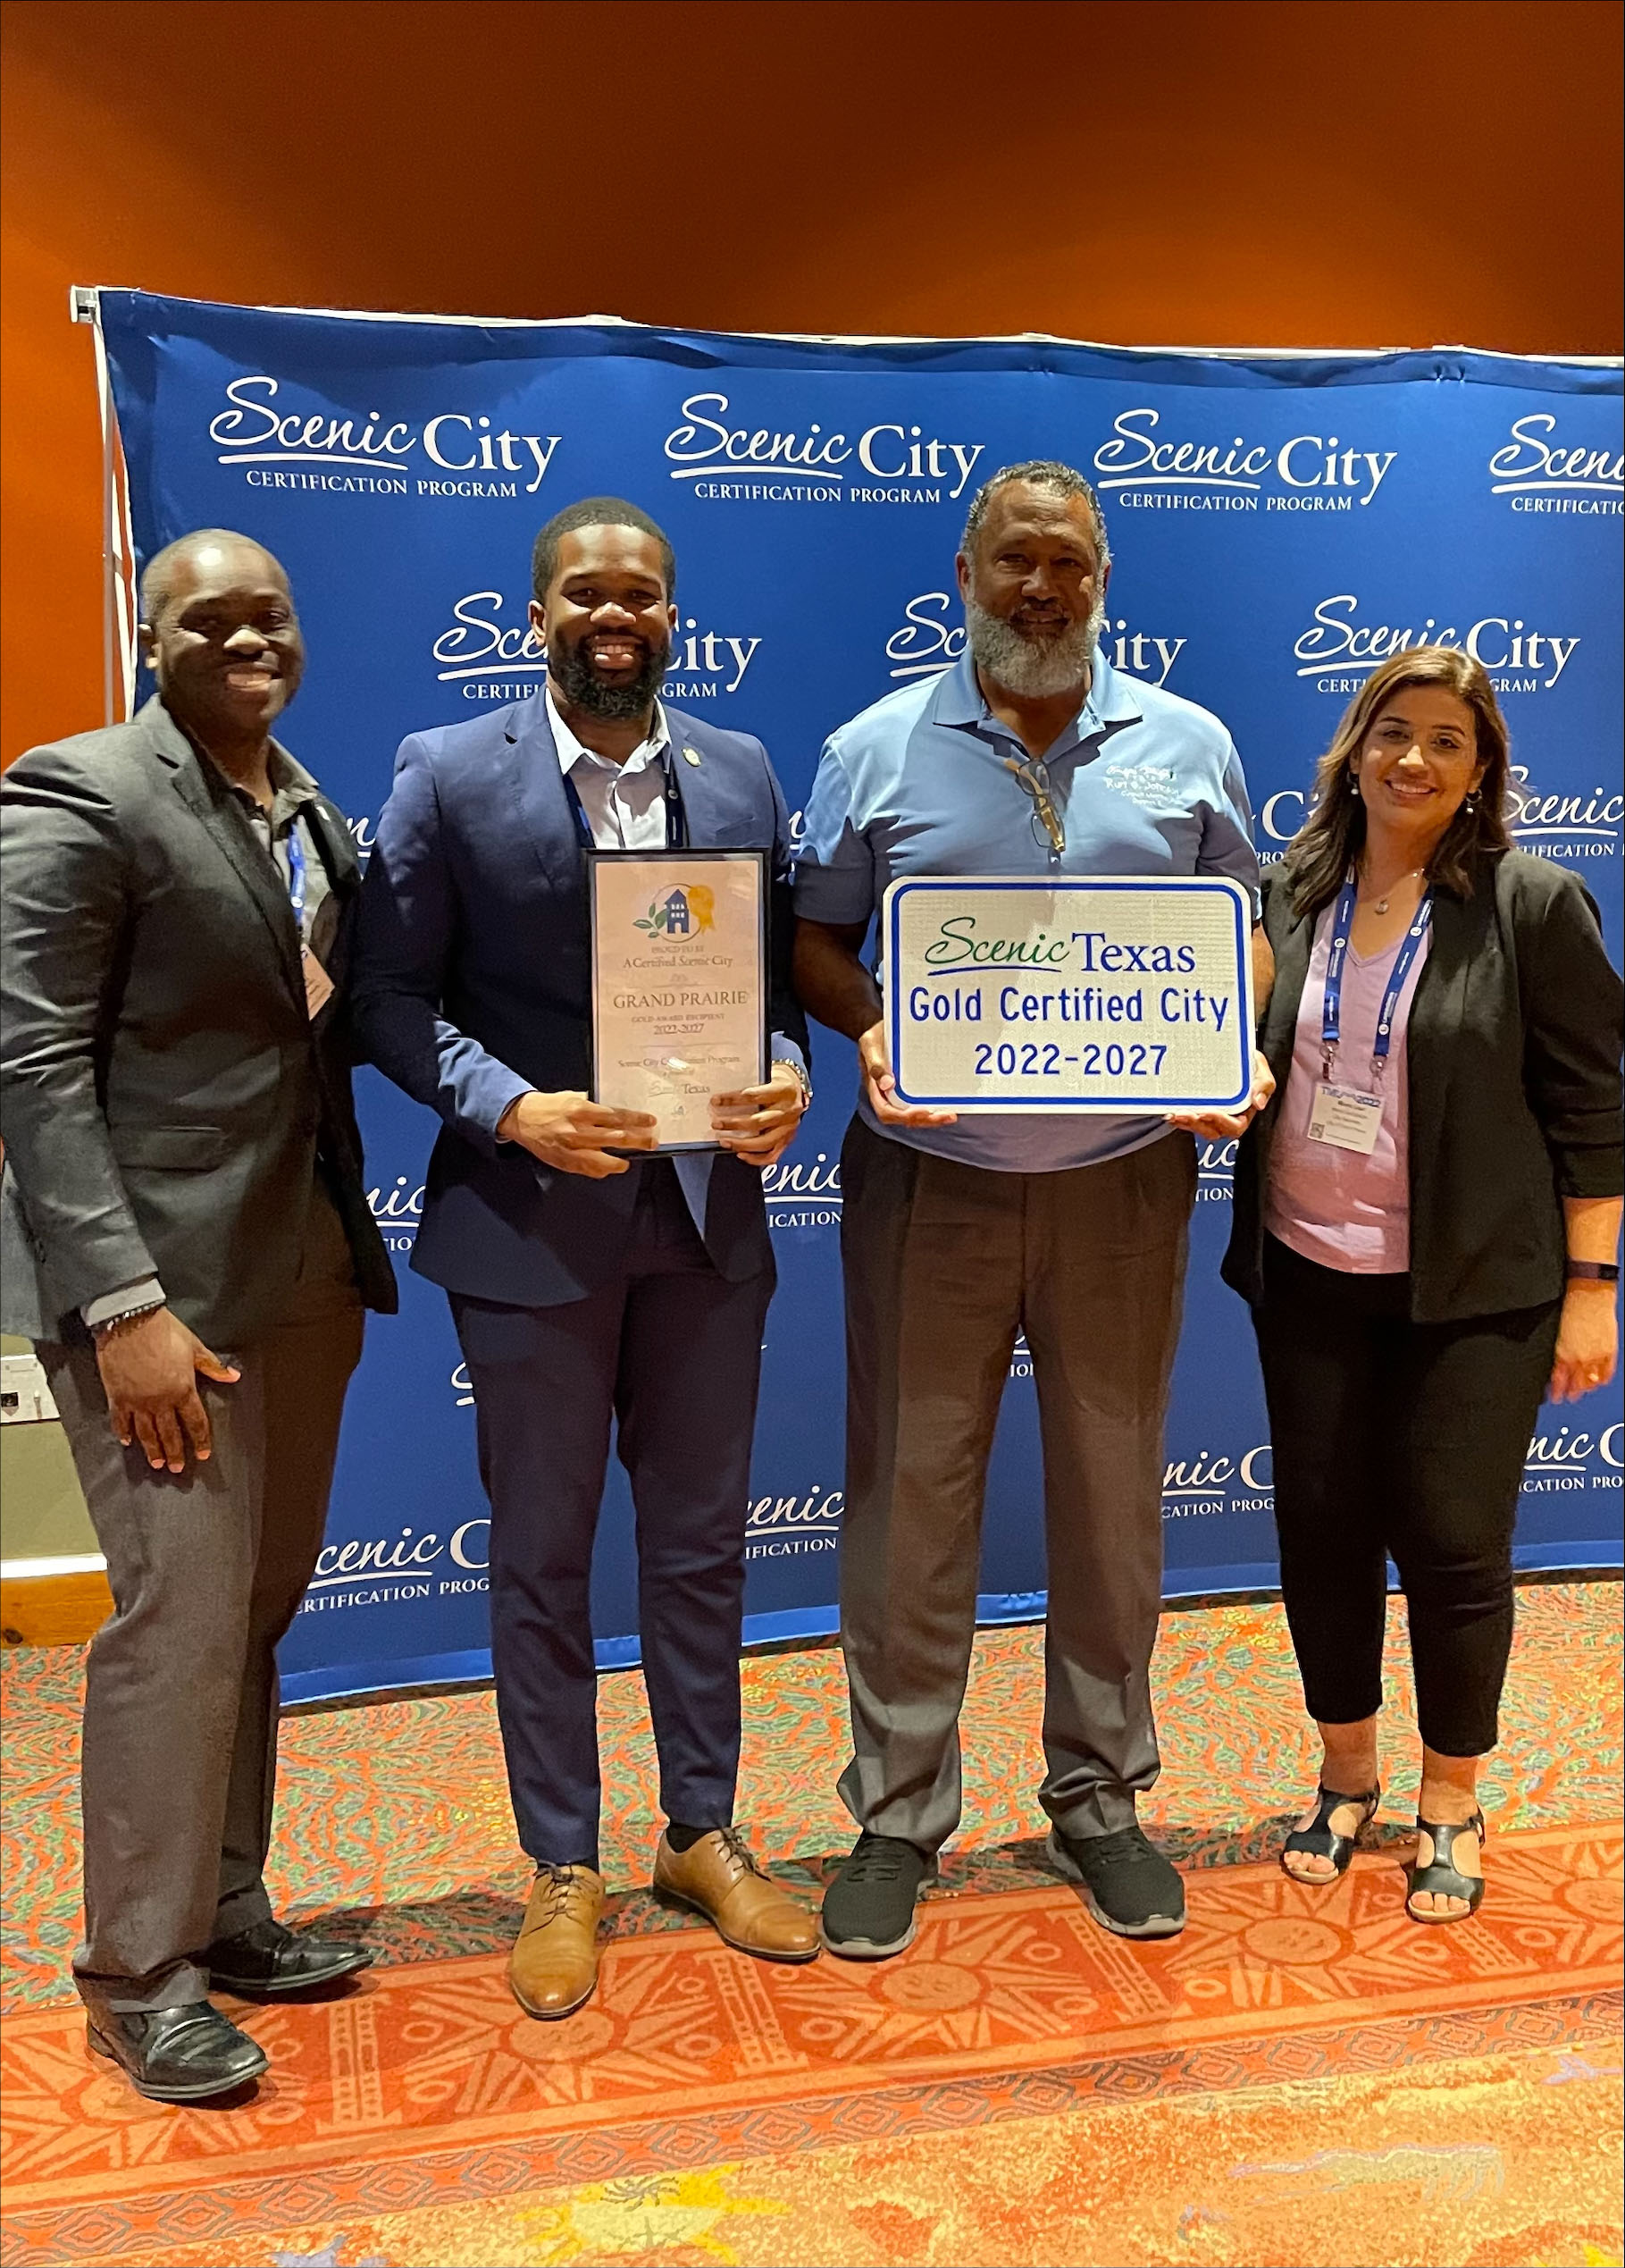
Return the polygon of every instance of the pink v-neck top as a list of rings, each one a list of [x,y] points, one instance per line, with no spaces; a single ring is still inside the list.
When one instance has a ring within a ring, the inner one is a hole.
[[[1307,1139],[1310,1116],[1321,1079],[1322,1012],[1334,907],[1328,904],[1319,919],[1298,1014],[1293,1061],[1271,1147],[1264,1217],[1268,1232],[1313,1263],[1346,1273],[1399,1273],[1410,1264],[1407,1074],[1408,1021],[1416,987],[1431,944],[1430,927],[1407,977],[1396,1007],[1389,1058],[1380,1083],[1373,1076],[1372,1051],[1380,1007],[1403,937],[1381,954],[1363,960],[1350,947],[1345,959],[1341,1006],[1342,1039],[1334,1071],[1335,1085],[1384,1096],[1378,1134],[1370,1155]]]

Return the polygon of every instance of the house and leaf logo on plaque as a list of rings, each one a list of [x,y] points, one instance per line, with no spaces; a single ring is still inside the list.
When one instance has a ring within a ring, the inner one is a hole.
[[[696,939],[715,928],[715,896],[710,886],[691,885],[673,889],[663,897],[650,901],[646,915],[634,920],[635,928],[674,940],[681,937]]]

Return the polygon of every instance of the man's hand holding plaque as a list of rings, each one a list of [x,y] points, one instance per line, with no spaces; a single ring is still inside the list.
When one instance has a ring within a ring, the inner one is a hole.
[[[497,1126],[498,1139],[513,1141],[554,1169],[597,1179],[626,1172],[630,1160],[615,1151],[650,1151],[657,1147],[656,1121],[651,1114],[595,1104],[580,1089],[550,1092],[532,1091],[519,1097],[506,1110]]]
[[[808,1103],[807,1089],[788,1060],[775,1061],[767,1082],[712,1097],[711,1123],[718,1143],[761,1171],[774,1164],[793,1138]]]
[[[652,1114],[593,1103],[583,1091],[530,1092],[509,1106],[498,1127],[498,1138],[517,1143],[540,1162],[558,1170],[598,1180],[628,1171],[628,1152],[651,1152],[658,1147],[657,1121]],[[793,1138],[806,1106],[805,1089],[788,1062],[776,1062],[766,1083],[711,1096],[711,1125],[716,1142],[760,1171],[775,1163]]]

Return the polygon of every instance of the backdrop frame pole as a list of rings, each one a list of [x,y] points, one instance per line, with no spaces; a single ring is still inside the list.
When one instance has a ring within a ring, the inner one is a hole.
[[[126,719],[130,714],[134,684],[134,647],[129,584],[131,569],[131,546],[121,485],[117,420],[102,323],[99,288],[75,286],[70,291],[71,321],[91,328],[95,349],[97,403],[102,449],[103,622],[103,722],[108,726]]]

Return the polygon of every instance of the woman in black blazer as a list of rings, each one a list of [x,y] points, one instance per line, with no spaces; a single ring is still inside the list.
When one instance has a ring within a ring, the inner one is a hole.
[[[1264,920],[1277,971],[1259,1036],[1277,1090],[1240,1145],[1226,1278],[1252,1304],[1269,1407],[1284,1599],[1306,1693],[1325,1747],[1319,1792],[1281,1858],[1300,1882],[1335,1880],[1375,1810],[1386,1555],[1394,1556],[1406,1598],[1424,1753],[1408,1912],[1419,1922],[1453,1922],[1475,1911],[1484,1893],[1478,1763],[1492,1747],[1512,1628],[1512,1539],[1524,1461],[1542,1395],[1571,1399],[1611,1380],[1616,1362],[1615,1257],[1621,1214],[1621,980],[1606,957],[1595,903],[1567,869],[1512,850],[1506,827],[1507,732],[1484,668],[1458,651],[1421,647],[1380,664],[1350,707],[1319,769],[1307,824],[1266,882]]]

